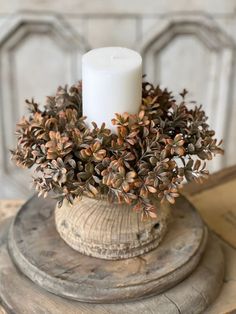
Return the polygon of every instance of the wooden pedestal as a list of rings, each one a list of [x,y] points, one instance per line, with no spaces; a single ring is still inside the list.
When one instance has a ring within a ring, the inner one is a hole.
[[[167,234],[159,247],[138,257],[116,261],[106,260],[86,256],[75,251],[65,244],[56,231],[54,221],[54,201],[33,198],[24,205],[17,215],[8,232],[5,221],[5,229],[0,236],[0,297],[4,305],[11,312],[20,314],[25,313],[136,313],[201,313],[212,302],[219,292],[223,278],[224,266],[222,253],[217,242],[213,241],[212,237],[207,235],[207,230],[194,208],[185,198],[179,199],[173,211],[173,217]]]

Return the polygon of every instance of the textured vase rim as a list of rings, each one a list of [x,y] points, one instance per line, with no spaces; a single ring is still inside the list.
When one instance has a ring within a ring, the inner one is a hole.
[[[137,200],[132,200],[134,201],[130,204],[126,203],[125,201],[121,202],[117,201],[118,200],[110,201],[109,202],[108,196],[104,193],[100,194],[99,195],[99,196],[95,197],[97,196],[92,197],[87,195],[83,195],[80,197],[76,197],[72,205],[73,207],[73,204],[78,202],[82,200],[84,198],[86,198],[97,201],[102,201],[107,202],[111,204],[119,205],[123,206],[126,205],[127,207],[131,207],[136,205],[137,204]],[[158,207],[161,206],[161,201],[153,196],[152,199],[155,203],[159,205]],[[68,201],[65,202],[69,203]]]

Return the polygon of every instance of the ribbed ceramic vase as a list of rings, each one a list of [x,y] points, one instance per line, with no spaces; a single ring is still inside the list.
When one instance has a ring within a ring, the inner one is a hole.
[[[99,258],[115,260],[128,258],[138,256],[147,252],[157,247],[162,240],[167,230],[167,227],[170,216],[170,208],[168,204],[157,204],[157,218],[153,219],[141,220],[141,214],[133,211],[131,206],[125,204],[109,203],[105,198],[97,199],[84,197],[80,200],[75,200],[73,205],[64,202],[61,208],[56,207],[55,212],[55,218],[56,228],[62,239],[71,247],[81,253],[91,256]]]

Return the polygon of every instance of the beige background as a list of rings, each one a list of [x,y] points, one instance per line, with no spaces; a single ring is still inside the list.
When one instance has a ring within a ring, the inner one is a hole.
[[[212,171],[236,163],[236,96],[234,91],[235,81],[236,0],[180,0],[176,1],[146,0],[118,0],[82,0],[32,1],[20,0],[10,1],[0,0],[0,166],[0,198],[14,198],[25,197],[30,193],[28,182],[29,174],[18,170],[9,160],[8,148],[14,147],[15,139],[13,133],[17,119],[25,113],[24,100],[33,96],[43,104],[44,96],[52,94],[59,84],[71,83],[81,78],[81,55],[90,48],[105,46],[124,46],[135,49],[142,54],[144,63],[144,72],[149,80],[170,88],[177,94],[184,86],[190,91],[189,98],[201,102],[210,118],[211,125],[216,129],[218,138],[224,138],[226,153],[224,158],[216,158],[211,167]]]

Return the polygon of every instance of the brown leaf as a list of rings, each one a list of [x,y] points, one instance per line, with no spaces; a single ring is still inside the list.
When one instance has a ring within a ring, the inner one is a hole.
[[[147,186],[147,187],[149,191],[149,192],[154,193],[158,192],[157,191],[157,189],[151,186]]]

